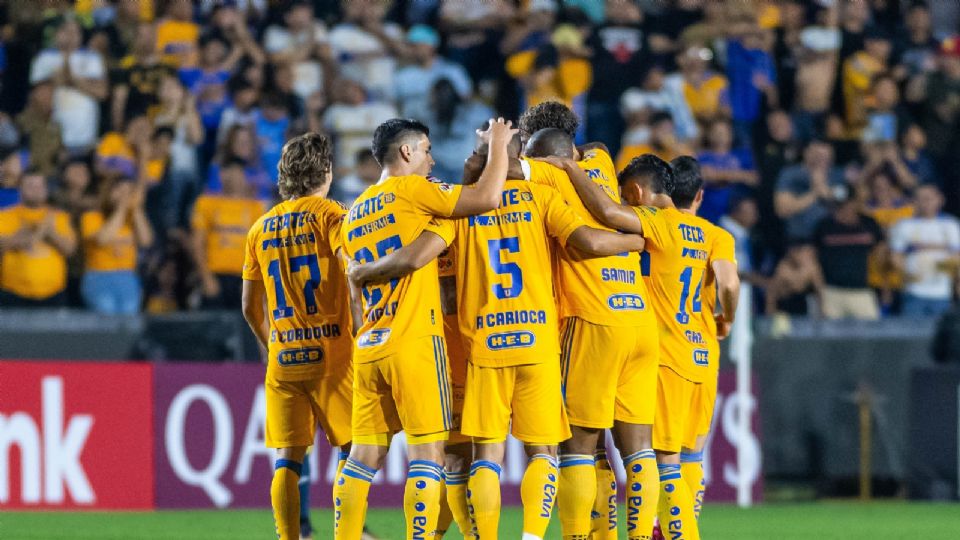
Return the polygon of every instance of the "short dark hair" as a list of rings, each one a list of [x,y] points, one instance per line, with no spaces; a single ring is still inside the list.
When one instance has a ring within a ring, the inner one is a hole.
[[[413,119],[394,118],[386,121],[376,128],[373,136],[372,147],[373,156],[382,167],[393,160],[392,155],[388,160],[388,154],[396,151],[406,138],[419,135],[429,136],[429,128],[420,121]]]
[[[238,168],[246,169],[247,165],[246,161],[238,157],[228,157],[220,167],[221,171],[228,168],[240,167]]]
[[[690,156],[681,156],[673,159],[670,163],[673,173],[673,185],[670,191],[670,196],[675,206],[681,209],[689,208],[693,203],[697,194],[703,187],[703,179],[701,173],[699,164],[696,159]]]
[[[368,160],[375,160],[372,150],[368,148],[362,148],[355,153],[355,163],[359,164]]]
[[[652,192],[656,194],[670,195],[674,181],[674,176],[670,164],[653,154],[644,154],[634,158],[630,162],[618,175],[618,181],[620,186],[629,181],[641,178],[646,179]]]
[[[547,128],[536,131],[532,134],[527,142],[525,150],[526,155],[533,157],[542,157],[553,156],[569,158],[573,158],[573,140],[572,136],[562,130],[555,128]]]
[[[546,101],[532,107],[523,113],[518,122],[520,131],[525,135],[530,136],[538,131],[548,128],[558,129],[573,137],[578,129],[580,122],[576,114],[568,107],[562,103],[555,101]]]
[[[328,182],[327,174],[332,170],[332,146],[329,139],[325,135],[310,132],[291,139],[283,147],[280,161],[278,165],[278,186],[281,196],[285,198],[307,196]]]
[[[657,111],[651,115],[649,122],[651,126],[658,124],[662,122],[667,121],[673,122],[673,117],[669,112],[665,111]]]
[[[276,91],[271,91],[263,94],[260,99],[260,107],[266,107],[287,108],[287,102],[283,95]]]

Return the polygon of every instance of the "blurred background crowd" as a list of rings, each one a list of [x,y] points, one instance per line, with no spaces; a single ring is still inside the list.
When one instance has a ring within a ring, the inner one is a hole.
[[[249,227],[276,199],[276,167],[284,140],[308,130],[326,133],[335,141],[335,174],[331,196],[347,205],[381,174],[368,146],[376,125],[396,115],[422,119],[431,129],[436,178],[458,183],[463,161],[473,150],[475,128],[495,113],[515,120],[524,109],[549,99],[566,103],[581,117],[576,140],[604,142],[620,168],[643,152],[669,159],[685,153],[699,158],[706,184],[702,215],[735,234],[742,277],[754,286],[756,313],[871,319],[897,314],[934,316],[949,310],[957,291],[960,250],[960,121],[960,2],[888,0],[536,0],[166,1],[48,0],[0,4],[0,306],[70,306],[108,314],[238,308],[244,240]]]

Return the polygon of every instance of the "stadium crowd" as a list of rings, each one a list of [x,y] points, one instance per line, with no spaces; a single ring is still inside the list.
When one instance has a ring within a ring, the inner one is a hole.
[[[689,153],[700,160],[707,185],[702,215],[736,236],[741,274],[759,290],[758,312],[872,319],[890,314],[937,315],[951,308],[960,256],[960,172],[960,9],[953,3],[886,0],[744,0],[735,2],[626,0],[473,0],[162,1],[52,0],[0,3],[0,257],[0,306],[82,306],[106,314],[238,307],[245,235],[252,222],[277,199],[277,165],[284,141],[306,131],[326,132],[335,142],[334,197],[347,205],[381,174],[368,146],[375,127],[395,115],[419,119],[431,128],[436,178],[457,183],[479,125],[496,114],[513,119],[525,108],[550,99],[570,105],[582,119],[576,141],[603,141],[622,166],[645,152],[669,159]]]

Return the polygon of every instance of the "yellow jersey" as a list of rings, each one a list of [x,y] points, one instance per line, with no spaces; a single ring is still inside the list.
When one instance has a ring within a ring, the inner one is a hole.
[[[81,217],[80,227],[85,259],[85,270],[90,271],[131,271],[135,269],[137,262],[137,249],[131,224],[128,218],[117,232],[116,237],[107,245],[101,245],[94,238],[103,226],[106,220],[100,211],[90,211],[84,213]]]
[[[559,321],[554,299],[549,236],[564,246],[570,234],[585,223],[563,201],[554,189],[523,181],[507,180],[499,209],[472,217],[440,221],[440,234],[447,239],[455,237],[457,275],[470,278],[457,280],[457,298],[460,326],[470,362],[483,367],[499,367],[534,364],[559,359]]]
[[[709,350],[709,376],[716,376],[719,369],[720,350],[719,341],[714,315],[717,311],[717,288],[716,277],[712,268],[712,262],[716,260],[726,260],[736,263],[735,250],[735,241],[732,235],[723,228],[715,227],[717,235],[710,253],[701,292],[702,296],[702,306],[701,317],[704,331],[703,335]]]
[[[197,64],[198,54],[197,46],[201,28],[196,23],[167,19],[158,23],[156,30],[156,47],[163,57],[164,61],[180,68],[187,67],[192,67]]]
[[[36,242],[32,248],[25,250],[5,250],[0,259],[0,289],[24,298],[44,299],[66,290],[67,268],[65,257],[52,246],[45,242]],[[53,225],[58,235],[74,238],[75,234],[70,224],[68,215],[64,212],[47,207],[31,208],[21,205],[17,205],[0,211],[0,236],[12,236],[24,227],[35,228],[40,227],[49,214],[53,213]]]
[[[337,202],[319,197],[304,197],[279,203],[258,219],[250,229],[246,239],[246,250],[242,274],[244,280],[263,281],[267,299],[267,316],[270,322],[267,379],[293,381],[321,376],[323,362],[350,356],[351,330],[348,289],[345,274],[336,253],[340,246],[340,230],[345,208]]]
[[[255,199],[210,195],[202,195],[196,200],[192,222],[193,229],[205,235],[205,255],[207,268],[215,274],[240,275],[244,262],[244,247],[247,234],[251,226],[266,209],[264,203]]]
[[[418,175],[389,177],[365,190],[357,199],[349,211],[341,233],[345,253],[356,262],[371,262],[414,241],[435,217],[450,217],[459,198],[462,186],[437,182]],[[405,342],[421,337],[443,335],[437,263],[433,261],[413,273],[385,284],[364,286],[363,291],[363,323],[357,335],[354,363],[372,362],[399,351]]]
[[[573,249],[561,247],[557,251],[555,276],[560,302],[560,318],[576,316],[595,324],[610,326],[651,326],[656,324],[655,316],[647,306],[647,289],[638,272],[640,254],[631,252],[609,257],[587,258]],[[562,198],[586,225],[605,230],[612,230],[599,223],[584,206],[568,176],[561,170],[546,163],[533,160],[524,160],[529,168],[529,181],[549,186],[557,190]],[[589,177],[615,201],[620,202],[619,189],[611,158],[603,150],[592,150],[585,153],[584,158],[579,164]]]
[[[699,217],[684,213],[674,208],[633,207],[642,224],[646,247],[641,256],[641,272],[651,292],[650,297],[660,325],[661,365],[665,365],[692,382],[705,382],[718,368],[717,353],[711,354],[708,340],[711,331],[715,341],[716,332],[715,325],[704,321],[712,319],[711,304],[704,309],[704,296],[711,296],[704,288],[716,287],[711,283],[705,285],[711,261],[721,258],[735,261],[732,250],[732,237],[720,228]],[[726,242],[728,236],[730,251],[726,253]]]

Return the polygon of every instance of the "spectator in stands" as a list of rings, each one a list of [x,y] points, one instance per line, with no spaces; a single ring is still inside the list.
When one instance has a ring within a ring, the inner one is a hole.
[[[250,127],[254,125],[258,112],[257,105],[259,101],[259,90],[242,78],[230,84],[231,90],[231,104],[223,113],[218,127],[217,138],[217,147],[223,145],[229,132],[234,125],[241,125]]]
[[[403,30],[399,25],[391,22],[385,22],[387,4],[376,0],[357,0],[342,4],[344,21],[332,28],[329,35],[329,41],[335,57],[339,60],[341,76],[354,81],[362,81],[365,90],[373,100],[389,100],[393,98],[394,78],[397,64],[396,57],[404,53]]]
[[[795,241],[788,246],[785,256],[777,265],[766,290],[766,303],[765,312],[768,316],[780,313],[793,316],[807,316],[812,312],[809,308],[811,295],[815,295],[821,308],[823,304],[824,277],[818,261],[816,251],[813,245],[805,241]]]
[[[96,148],[94,169],[98,176],[107,177],[125,176],[135,178],[138,174],[138,160],[137,149],[146,147],[152,131],[150,121],[143,115],[132,119],[123,126],[123,132],[112,131],[104,134]]]
[[[84,212],[94,210],[98,204],[97,198],[93,191],[92,174],[88,163],[85,159],[74,158],[66,163],[60,176],[61,182],[51,197],[52,204],[64,211],[70,216],[72,225],[78,229],[80,217]]]
[[[896,180],[896,172],[889,166],[882,166],[867,177],[861,187],[867,194],[866,213],[876,221],[884,231],[885,236],[889,235],[890,229],[898,222],[913,215],[914,209],[911,200],[904,196],[902,187]],[[888,243],[882,243],[874,250],[868,262],[868,284],[878,292],[881,310],[884,315],[892,314],[899,302],[898,296],[903,284],[903,275],[896,266]]]
[[[49,82],[44,82],[34,85],[30,92],[27,106],[16,118],[16,123],[23,137],[27,139],[27,147],[30,157],[30,165],[43,175],[48,176],[54,173],[62,151],[61,136],[61,129],[53,115],[54,95],[54,86]]]
[[[53,98],[53,114],[61,129],[61,140],[64,147],[73,154],[85,153],[93,149],[97,142],[100,102],[108,96],[106,69],[100,55],[82,48],[82,30],[78,22],[72,17],[66,17],[56,29],[55,40],[56,48],[43,50],[34,59],[30,68],[30,84],[50,81],[56,88]]]
[[[756,201],[748,196],[738,196],[731,200],[729,212],[720,218],[718,224],[734,237],[738,272],[743,282],[756,286],[764,286],[766,279],[756,270],[753,259],[753,242],[752,233],[759,220],[759,213]]]
[[[868,104],[873,78],[888,69],[888,62],[891,50],[890,36],[881,28],[873,25],[864,33],[864,50],[855,53],[842,64],[842,87],[845,115],[845,138],[858,139],[868,123]]]
[[[66,302],[67,269],[66,258],[72,255],[77,245],[75,233],[66,213],[47,205],[48,193],[46,178],[32,170],[24,176],[20,185],[20,203],[0,211],[0,306],[11,307],[47,307],[64,306]]]
[[[201,120],[197,112],[194,98],[183,86],[177,76],[169,75],[161,79],[160,94],[160,107],[154,119],[155,127],[169,127],[173,132],[168,168],[169,198],[166,207],[171,211],[164,220],[164,224],[169,227],[182,226],[186,216],[181,215],[180,209],[186,207],[184,203],[199,182],[199,165],[198,146],[204,141],[204,131]]]
[[[838,70],[838,52],[840,45],[840,32],[834,27],[825,24],[806,28],[800,34],[801,51],[797,58],[798,62],[794,82],[794,108],[793,117],[797,127],[799,138],[804,142],[816,137],[825,135],[826,119],[830,111],[832,92],[836,82]]]
[[[283,25],[275,24],[268,26],[263,38],[264,48],[271,62],[277,65],[290,65],[294,71],[293,89],[304,100],[316,92],[324,92],[324,83],[329,81],[336,63],[328,41],[327,27],[320,21],[315,20],[311,2],[297,1],[288,6],[283,15]]]
[[[440,78],[433,87],[430,98],[430,107],[424,120],[432,136],[432,155],[435,161],[432,175],[447,182],[460,183],[463,170],[464,157],[471,154],[476,144],[475,130],[495,114],[490,108],[479,102],[462,98],[452,81]]]
[[[715,119],[731,117],[729,85],[726,77],[709,69],[714,56],[710,49],[699,45],[689,47],[677,56],[676,62],[680,69],[680,73],[669,77],[665,84],[672,85],[679,85],[689,108],[694,116],[701,125],[709,124]]]
[[[228,131],[224,142],[220,145],[215,162],[210,166],[207,181],[207,190],[211,193],[222,193],[222,185],[220,175],[220,165],[234,160],[242,161],[245,165],[245,176],[255,195],[264,200],[270,200],[273,196],[273,190],[275,185],[263,167],[262,162],[257,151],[256,139],[252,127],[239,124],[234,126]]]
[[[685,142],[694,140],[699,135],[699,128],[683,94],[680,80],[672,76],[668,85],[661,67],[655,65],[650,67],[645,76],[642,87],[627,89],[621,97],[621,110],[626,122],[627,129],[622,135],[622,147],[648,143],[650,135],[650,119],[654,112],[666,112],[670,114],[674,122],[677,139]]]
[[[772,39],[768,31],[763,30],[752,20],[731,25],[730,36],[726,43],[727,65],[727,75],[730,84],[729,97],[737,147],[748,148],[752,146],[754,124],[761,114],[764,101],[771,107],[777,107],[776,71],[771,53]]]
[[[927,145],[927,136],[923,129],[917,124],[910,124],[900,136],[901,158],[909,171],[914,175],[919,183],[941,185],[941,181],[934,164],[925,149]]]
[[[959,177],[954,170],[958,160],[955,152],[960,149],[955,136],[955,130],[960,120],[960,37],[952,37],[943,41],[938,60],[938,70],[929,74],[914,90],[913,99],[920,103],[921,112],[920,123],[926,135],[930,154],[938,162],[938,166],[943,178],[945,189]]]
[[[503,69],[503,59],[500,52],[498,39],[502,36],[501,30],[505,25],[505,21],[511,20],[515,17],[517,8],[508,0],[493,0],[486,2],[477,2],[473,0],[448,0],[439,3],[439,27],[446,39],[445,47],[449,60],[462,64],[474,81],[478,89],[496,90],[495,82]]]
[[[380,179],[381,169],[369,148],[365,148],[358,151],[356,156],[354,173],[338,179],[333,182],[330,198],[336,200],[349,207],[360,194],[369,187],[375,184]]]
[[[918,180],[904,161],[895,140],[872,140],[868,138],[861,146],[861,153],[864,163],[859,175],[861,184],[868,183],[880,170],[889,175],[890,180],[894,182],[899,189],[909,192],[917,185]],[[869,189],[869,185],[865,186]]]
[[[434,29],[426,25],[421,24],[411,27],[406,36],[408,50],[413,61],[398,71],[395,77],[395,93],[401,116],[424,120],[429,113],[432,92],[436,84],[441,80],[447,80],[455,91],[460,101],[465,102],[470,99],[472,92],[472,82],[463,67],[440,56],[437,52],[440,42],[440,37]]]
[[[174,72],[173,68],[161,62],[161,56],[156,49],[156,30],[152,24],[143,23],[136,26],[136,37],[131,54],[123,58],[113,77],[112,106],[112,128],[118,130],[130,119],[143,115],[153,116],[159,107],[159,93],[161,80]]]
[[[955,217],[942,214],[943,197],[938,188],[932,185],[924,185],[917,188],[914,198],[916,217],[900,220],[890,231],[890,242],[896,266],[904,272],[905,278],[903,301],[903,314],[910,316],[938,316],[950,309],[955,288],[957,274],[960,267],[960,224]]]
[[[883,230],[873,219],[860,213],[859,203],[849,190],[842,189],[843,193],[838,193],[833,204],[834,208],[831,214],[823,218],[816,226],[813,236],[824,278],[824,286],[822,296],[822,309],[824,317],[831,319],[852,318],[864,320],[876,320],[880,315],[877,297],[868,284],[868,260],[872,251],[884,240]]]
[[[277,169],[283,145],[290,133],[291,121],[286,102],[280,94],[275,92],[267,92],[261,100],[259,111],[254,123],[254,131],[260,156],[262,169],[266,171],[274,186],[271,186],[271,194],[276,183],[278,173]]]
[[[784,168],[780,173],[777,179],[774,197],[774,205],[777,216],[785,222],[787,240],[811,239],[815,228],[820,221],[829,214],[829,203],[835,199],[835,189],[845,187],[843,171],[833,165],[833,149],[828,143],[818,140],[810,141],[804,150],[802,163]]]
[[[20,185],[24,169],[24,157],[23,152],[15,150],[5,154],[0,165],[0,209],[6,208],[14,205],[20,202]]]
[[[896,147],[897,134],[903,132],[910,123],[910,116],[900,101],[900,95],[897,83],[892,76],[882,74],[875,77],[871,86],[870,100],[868,104],[867,122],[863,135],[863,140],[891,142]]]
[[[84,213],[81,219],[81,237],[83,241],[85,260],[85,272],[82,279],[81,292],[88,307],[98,313],[108,315],[128,315],[137,313],[140,309],[142,300],[142,288],[136,272],[138,249],[149,247],[153,242],[153,231],[147,219],[143,206],[144,200],[143,187],[137,185],[128,177],[105,183],[101,190],[100,209]]]
[[[216,132],[222,116],[231,101],[227,88],[231,72],[243,54],[243,49],[239,47],[231,47],[225,40],[216,36],[205,36],[200,39],[199,65],[192,67],[181,68],[178,74],[182,83],[192,96],[210,145],[214,144]]]
[[[193,22],[193,2],[185,0],[173,0],[168,2],[165,15],[157,24],[156,50],[162,54],[165,62],[178,68],[191,67],[196,66],[198,59],[198,44],[201,27]]]
[[[704,148],[697,156],[705,184],[704,189],[703,202],[698,212],[701,217],[715,223],[731,209],[730,202],[733,197],[745,195],[758,184],[758,176],[753,167],[752,156],[749,152],[738,152],[733,150],[733,130],[729,121],[720,119],[711,123],[707,132]]]
[[[252,225],[266,210],[264,202],[253,197],[244,172],[244,162],[232,159],[221,167],[222,195],[206,194],[196,200],[192,221],[192,246],[197,269],[201,279],[203,302],[202,307],[235,310],[240,309],[241,276],[246,235]]]
[[[643,28],[643,12],[636,3],[608,0],[603,23],[596,27],[587,42],[593,53],[594,82],[588,95],[587,116],[587,140],[603,142],[614,156],[619,152],[624,125],[619,109],[620,98],[629,87],[641,87],[647,68],[648,46]]]
[[[325,130],[333,136],[335,144],[335,161],[341,173],[352,169],[355,164],[353,160],[358,150],[369,147],[373,133],[377,126],[389,119],[397,116],[397,110],[390,102],[370,99],[360,83],[350,79],[343,79],[335,83],[334,102],[324,113],[322,124]]]
[[[622,149],[616,160],[616,170],[622,170],[633,158],[648,153],[653,154],[666,161],[682,155],[693,155],[693,150],[676,139],[673,120],[668,112],[658,112],[652,115],[650,122],[650,136],[649,143],[626,146]]]
[[[905,82],[915,80],[919,77],[923,77],[936,69],[936,53],[940,43],[933,37],[931,15],[929,5],[923,0],[912,0],[905,15],[905,24],[894,42],[894,55],[896,67],[893,71],[897,79]]]

